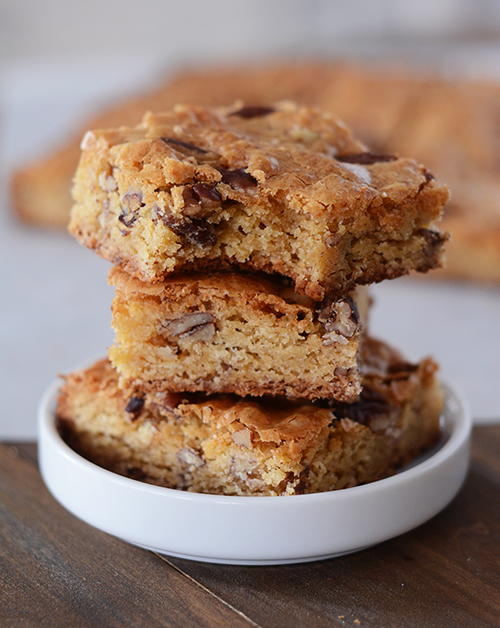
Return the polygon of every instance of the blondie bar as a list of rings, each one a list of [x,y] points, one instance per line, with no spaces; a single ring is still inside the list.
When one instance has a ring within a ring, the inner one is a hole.
[[[319,301],[333,292],[344,294],[358,285],[396,277],[414,270],[424,271],[439,266],[444,236],[433,225],[440,217],[449,192],[426,169],[412,160],[385,154],[372,154],[333,116],[289,103],[268,106],[241,106],[212,109],[182,106],[161,115],[147,114],[139,127],[87,133],[82,143],[82,156],[75,180],[70,232],[81,242],[136,277],[147,282],[161,281],[167,274],[185,268],[240,268],[281,274],[293,280],[296,291]]]
[[[383,343],[370,339],[365,346],[365,372],[361,399],[354,404],[316,403],[292,403],[282,400],[255,400],[222,395],[179,394],[167,392],[148,393],[120,388],[116,372],[106,359],[88,369],[66,376],[60,394],[57,411],[63,435],[73,448],[99,465],[135,479],[174,488],[206,493],[237,495],[288,495],[340,489],[383,478],[437,440],[439,432],[439,419],[442,403],[442,393],[434,374],[436,366],[429,358],[416,365],[409,364],[395,351]]]
[[[179,102],[207,105],[221,105],[239,98],[251,103],[265,103],[286,98],[332,111],[352,127],[356,133],[377,152],[394,152],[414,156],[447,182],[453,192],[452,201],[445,214],[442,227],[454,235],[447,249],[446,269],[430,275],[437,278],[444,275],[479,280],[500,281],[500,205],[494,189],[498,179],[498,151],[497,104],[500,94],[499,83],[461,79],[452,80],[423,75],[410,68],[358,66],[342,63],[311,62],[206,68],[181,72],[174,76],[160,77],[154,89],[123,99],[89,119],[58,148],[16,171],[11,181],[11,199],[18,216],[27,222],[39,226],[66,226],[69,218],[71,180],[78,163],[80,139],[86,128],[105,128],[136,124],[145,110],[164,111]]]
[[[358,358],[368,306],[367,290],[359,287],[353,296],[319,304],[303,295],[298,295],[282,281],[232,273],[177,275],[161,283],[145,284],[115,267],[110,274],[110,282],[116,287],[112,323],[116,335],[115,342],[108,354],[124,385],[136,384],[145,390],[154,390],[220,392],[257,396],[268,394],[307,399],[332,398],[353,402],[360,392]]]

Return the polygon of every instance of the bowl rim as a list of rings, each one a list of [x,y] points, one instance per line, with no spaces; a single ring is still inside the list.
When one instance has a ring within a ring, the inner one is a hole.
[[[444,442],[440,443],[437,450],[420,462],[391,476],[362,485],[329,491],[296,495],[272,496],[236,496],[198,493],[154,485],[123,476],[97,465],[74,451],[63,439],[56,426],[55,402],[61,383],[59,379],[53,381],[44,392],[38,405],[38,444],[44,439],[49,439],[53,447],[57,448],[65,459],[82,470],[102,476],[105,480],[131,489],[165,498],[213,503],[221,502],[227,505],[232,504],[241,506],[245,504],[274,507],[278,504],[284,505],[298,504],[299,500],[305,504],[336,500],[341,501],[349,497],[361,497],[365,494],[380,491],[391,490],[397,486],[416,479],[421,475],[431,473],[453,455],[468,441],[472,428],[471,414],[467,404],[451,383],[440,381],[444,391],[445,404],[454,404],[449,410],[452,417],[450,433]]]

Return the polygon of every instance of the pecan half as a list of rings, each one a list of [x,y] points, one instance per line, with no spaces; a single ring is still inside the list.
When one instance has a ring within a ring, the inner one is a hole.
[[[211,314],[207,312],[194,312],[182,316],[178,318],[166,321],[162,325],[162,330],[168,335],[172,337],[187,338],[189,337],[196,341],[208,342],[212,339],[215,333],[215,317]]]
[[[322,323],[326,332],[322,337],[324,345],[330,345],[339,342],[345,345],[352,336],[358,331],[359,323],[359,314],[355,303],[350,297],[340,301],[334,301],[322,307],[318,314],[318,321]]]

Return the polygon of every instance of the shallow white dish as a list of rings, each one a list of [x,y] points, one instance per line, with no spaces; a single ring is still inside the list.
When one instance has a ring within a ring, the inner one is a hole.
[[[468,467],[471,420],[467,409],[451,387],[446,386],[446,401],[442,419],[443,436],[438,446],[392,477],[358,487],[324,493],[278,497],[234,497],[191,493],[154,486],[112,473],[86,460],[66,445],[57,431],[54,409],[59,382],[54,382],[43,397],[39,409],[39,454],[41,473],[50,491],[61,504],[76,516],[93,526],[133,544],[164,554],[201,561],[230,564],[263,565],[305,562],[333,557],[363,549],[408,531],[433,517],[451,501],[461,487]]]

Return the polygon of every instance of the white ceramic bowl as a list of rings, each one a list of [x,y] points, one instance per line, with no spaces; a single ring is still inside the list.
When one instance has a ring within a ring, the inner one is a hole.
[[[277,497],[234,497],[192,493],[150,485],[112,473],[86,460],[66,445],[57,431],[54,410],[58,383],[54,382],[43,397],[39,408],[39,451],[41,472],[47,486],[56,499],[73,514],[93,526],[133,544],[164,554],[201,561],[231,564],[262,565],[305,562],[337,556],[363,549],[406,532],[430,519],[449,503],[462,485],[468,466],[471,421],[467,410],[451,387],[446,386],[446,403],[442,419],[443,437],[436,448],[394,476],[362,486],[324,493]]]

